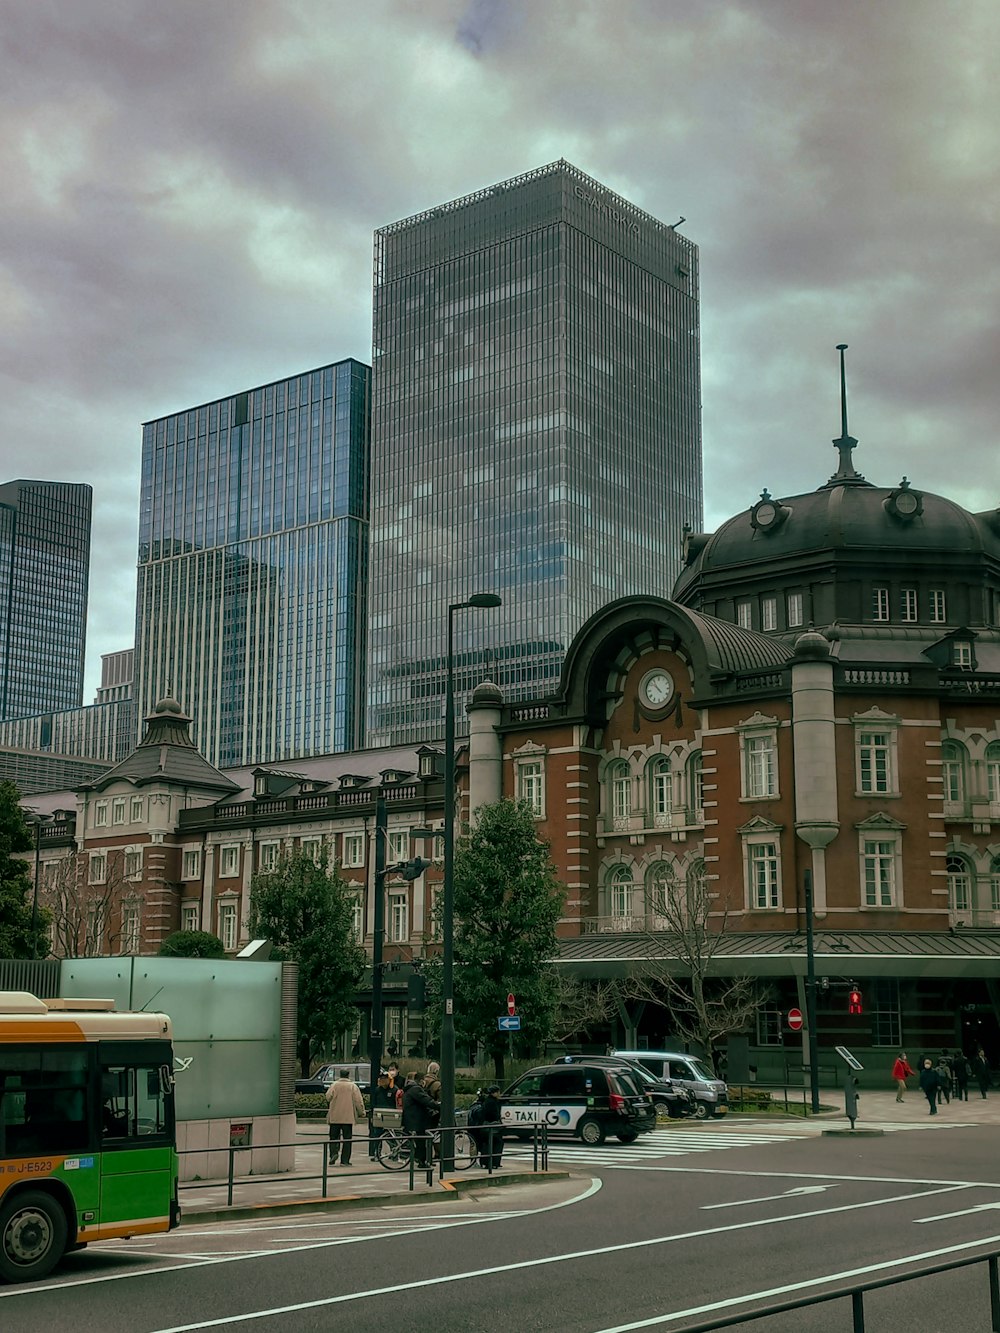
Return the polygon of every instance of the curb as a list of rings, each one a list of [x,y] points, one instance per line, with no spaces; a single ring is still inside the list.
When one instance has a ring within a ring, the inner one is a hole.
[[[574,1173],[567,1171],[552,1171],[496,1175],[479,1178],[448,1178],[440,1182],[439,1188],[427,1193],[406,1192],[389,1194],[330,1196],[284,1202],[264,1203],[212,1209],[182,1209],[182,1226],[190,1222],[202,1224],[235,1220],[257,1220],[303,1212],[334,1212],[349,1208],[395,1207],[444,1203],[456,1194],[473,1194],[481,1188],[495,1188],[526,1183],[540,1184],[571,1179]]]

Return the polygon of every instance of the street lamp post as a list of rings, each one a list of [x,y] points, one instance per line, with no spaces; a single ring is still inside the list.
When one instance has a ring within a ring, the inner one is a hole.
[[[385,927],[385,842],[387,831],[387,809],[384,795],[380,789],[376,798],[375,832],[374,892],[371,1010],[369,1032],[370,1078],[370,1124],[374,1123],[371,1118],[383,1053],[383,951]]]
[[[449,605],[447,627],[445,721],[444,848],[442,924],[443,967],[442,972],[441,1079],[441,1170],[452,1170],[454,1165],[455,1084],[454,955],[454,877],[455,770],[456,766],[453,665],[453,618],[456,611],[474,608],[497,608],[503,603],[497,594],[475,594],[466,601]]]
[[[32,959],[38,959],[37,923],[40,873],[40,832],[43,823],[48,822],[48,817],[36,813],[33,817],[35,829],[33,892],[31,922],[31,937]]]

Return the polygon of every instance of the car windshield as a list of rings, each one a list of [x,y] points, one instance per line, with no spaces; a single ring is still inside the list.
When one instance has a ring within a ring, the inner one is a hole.
[[[690,1059],[690,1065],[696,1077],[705,1081],[716,1081],[717,1076],[700,1061],[696,1059]]]

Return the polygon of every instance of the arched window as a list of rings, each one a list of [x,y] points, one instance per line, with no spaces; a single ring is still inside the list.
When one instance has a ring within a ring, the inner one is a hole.
[[[692,862],[688,870],[686,879],[689,901],[693,903],[701,903],[706,893],[706,873],[704,860],[699,859]]]
[[[614,763],[609,770],[609,791],[613,825],[614,829],[627,829],[631,814],[632,802],[631,798],[632,782],[628,763],[622,760]]]
[[[650,769],[650,801],[653,819],[653,827],[668,828],[672,826],[673,808],[673,777],[669,759],[663,755],[653,759]]]
[[[966,753],[964,747],[957,742],[948,740],[942,743],[941,750],[943,797],[945,804],[951,806],[964,806],[966,789],[965,772],[965,761]]]
[[[701,751],[695,751],[690,757],[687,764],[688,804],[692,823],[702,822],[704,818],[704,784]]]
[[[633,906],[633,884],[632,873],[628,866],[618,865],[613,868],[608,876],[607,891],[608,914],[611,919],[611,928],[619,930],[631,929],[631,922]]]
[[[652,929],[669,929],[676,905],[677,877],[673,866],[667,862],[657,862],[648,870],[646,881],[646,903]]]
[[[988,799],[991,805],[1000,807],[1000,742],[994,741],[987,746],[985,754]]]
[[[963,855],[953,853],[947,857],[946,864],[950,911],[961,914],[971,914],[973,903],[973,874],[969,863]]]

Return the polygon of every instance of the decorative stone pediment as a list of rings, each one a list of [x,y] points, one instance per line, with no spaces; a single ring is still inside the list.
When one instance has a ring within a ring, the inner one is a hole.
[[[779,833],[783,830],[783,826],[762,815],[757,815],[736,830],[741,835],[768,833]]]
[[[905,830],[907,826],[899,820],[888,814],[879,812],[856,824],[855,828],[861,831],[870,832],[882,830],[896,832]]]
[[[779,724],[777,717],[764,715],[758,710],[750,717],[739,722],[736,727],[736,731],[770,729],[776,728]]]
[[[852,719],[853,723],[870,723],[874,722],[898,724],[900,720],[898,715],[886,712],[877,706],[874,706],[865,712],[853,714]]]
[[[542,755],[546,753],[547,748],[530,739],[524,742],[521,746],[517,747],[511,752],[513,756],[522,758],[527,756]]]

